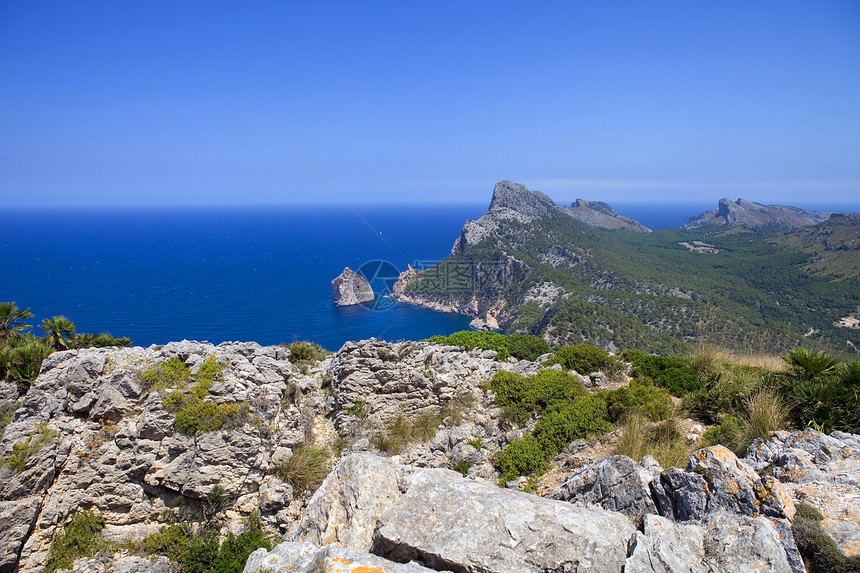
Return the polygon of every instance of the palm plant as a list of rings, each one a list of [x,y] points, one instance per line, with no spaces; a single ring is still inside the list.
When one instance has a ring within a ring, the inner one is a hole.
[[[46,344],[58,350],[69,349],[69,340],[66,335],[73,335],[76,329],[74,324],[64,316],[55,316],[49,319],[43,319],[43,324],[39,327],[46,333],[42,339]]]
[[[0,339],[6,339],[13,333],[17,333],[30,328],[33,325],[24,324],[23,320],[34,317],[29,308],[23,309],[18,308],[15,302],[0,302]]]
[[[45,344],[37,338],[33,336],[28,336],[18,345],[14,349],[14,361],[9,370],[12,375],[19,383],[20,390],[26,390],[30,383],[34,381],[38,375],[41,367],[42,360],[52,353],[53,349]]]
[[[793,378],[810,381],[823,376],[828,376],[835,373],[840,361],[833,358],[824,351],[818,351],[814,352],[803,348],[797,348],[791,350],[782,357],[789,367],[788,375]]]

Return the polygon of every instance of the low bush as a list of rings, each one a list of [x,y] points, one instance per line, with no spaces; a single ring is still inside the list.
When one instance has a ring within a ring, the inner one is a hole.
[[[453,471],[460,473],[464,477],[466,477],[468,473],[472,466],[472,462],[465,459],[461,459],[452,467]]]
[[[327,353],[321,346],[315,343],[304,341],[298,341],[282,346],[290,350],[290,361],[294,363],[305,364],[310,364],[322,360],[326,357]]]
[[[508,338],[508,353],[519,360],[535,361],[540,356],[551,352],[552,349],[547,341],[540,337],[535,335],[510,335]]]
[[[739,418],[730,415],[724,417],[720,424],[714,425],[705,432],[702,437],[702,447],[707,447],[720,444],[738,454],[743,456],[748,445],[744,438],[744,433],[742,427],[742,422]]]
[[[686,394],[701,389],[704,384],[693,365],[692,358],[684,356],[664,356],[650,355],[637,350],[623,352],[624,358],[633,364],[633,377],[649,377],[658,385],[668,389],[671,394],[678,397],[682,397]]]
[[[476,348],[487,350],[493,350],[497,352],[497,360],[503,360],[507,358],[511,355],[508,348],[509,338],[505,335],[497,332],[487,331],[459,331],[447,336],[437,335],[426,340],[435,344],[458,346],[464,347],[467,351]]]
[[[92,510],[85,510],[73,515],[60,534],[56,535],[50,545],[49,555],[44,568],[44,573],[53,573],[60,569],[71,569],[75,560],[79,558],[94,556],[100,550],[110,548],[110,544],[105,540],[102,534],[105,524],[104,518]]]
[[[654,421],[664,420],[670,417],[675,409],[670,393],[665,388],[657,387],[650,378],[633,379],[628,386],[605,392],[603,394],[607,402],[607,409],[610,420],[617,422],[622,420],[630,414],[641,414]]]
[[[616,444],[616,454],[625,455],[637,461],[646,455],[651,455],[664,467],[685,467],[690,451],[685,439],[678,430],[675,420],[671,418],[656,424],[650,424],[644,416],[637,414],[633,414],[627,418]]]
[[[565,449],[572,441],[594,435],[601,435],[611,430],[613,426],[607,421],[606,403],[602,396],[593,393],[570,402],[560,403],[545,412],[534,428],[534,436],[545,453],[551,456]]]
[[[751,396],[746,402],[746,411],[742,419],[742,427],[745,446],[744,451],[756,437],[768,441],[772,432],[788,428],[788,418],[789,410],[780,396],[770,389],[762,387]]]
[[[311,444],[300,444],[294,448],[292,456],[285,462],[279,465],[276,470],[278,477],[282,480],[289,483],[298,490],[303,491],[316,489],[322,482],[329,472],[329,457],[328,450],[323,446],[318,446]]]
[[[486,386],[496,394],[496,405],[506,410],[506,416],[521,426],[534,413],[538,413],[557,403],[571,401],[585,393],[578,378],[568,373],[555,370],[544,370],[537,374],[529,377],[505,371],[499,371]]]
[[[142,374],[143,380],[152,388],[159,389],[174,388],[182,384],[191,377],[191,371],[182,359],[174,357],[168,360],[149,367]]]
[[[524,475],[539,475],[545,472],[548,467],[547,456],[537,439],[530,434],[511,443],[494,458],[494,465],[501,474],[500,482],[503,484]]]
[[[860,556],[846,557],[839,549],[836,543],[824,530],[821,524],[823,516],[816,508],[804,503],[799,503],[795,505],[797,510],[791,526],[792,535],[799,551],[806,562],[810,564],[812,571],[832,573],[855,573],[860,572]]]
[[[582,344],[570,345],[560,348],[548,362],[548,364],[560,364],[567,370],[573,370],[583,375],[587,375],[593,372],[610,370],[610,374],[619,368],[618,361],[605,350],[589,344],[583,343]]]

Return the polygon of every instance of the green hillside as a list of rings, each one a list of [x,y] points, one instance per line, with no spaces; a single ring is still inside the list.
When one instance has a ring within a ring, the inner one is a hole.
[[[586,341],[605,347],[634,348],[665,352],[679,352],[692,341],[706,340],[737,348],[782,350],[801,345],[819,345],[840,352],[848,348],[847,341],[860,345],[858,331],[833,326],[835,321],[856,311],[860,302],[860,217],[845,217],[793,232],[775,228],[744,229],[711,226],[694,229],[666,229],[648,234],[592,228],[558,211],[547,197],[535,194],[527,199],[546,212],[532,218],[509,216],[517,203],[492,210],[476,223],[492,230],[473,243],[461,238],[452,256],[409,283],[405,294],[421,300],[472,308],[476,317],[491,318],[507,331],[542,335],[556,345]],[[681,243],[710,245],[699,252]]]

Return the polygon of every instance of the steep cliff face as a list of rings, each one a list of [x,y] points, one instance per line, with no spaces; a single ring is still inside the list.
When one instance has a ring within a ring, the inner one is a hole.
[[[790,228],[798,228],[816,224],[829,219],[835,212],[821,212],[811,211],[789,206],[771,205],[765,205],[740,199],[734,202],[726,198],[721,198],[718,203],[718,209],[714,211],[706,211],[700,215],[686,219],[683,225],[686,229],[708,225],[734,225],[753,228],[769,225]]]

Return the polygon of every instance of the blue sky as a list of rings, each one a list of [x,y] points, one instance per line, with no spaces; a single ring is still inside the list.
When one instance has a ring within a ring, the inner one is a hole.
[[[504,178],[531,184],[561,202],[581,198],[614,202],[649,201],[714,201],[724,196],[770,203],[855,203],[860,195],[860,3],[855,1],[701,2],[674,2],[380,2],[5,2],[0,5],[0,205],[268,204],[341,201],[335,193],[256,115],[261,114],[349,202],[487,202],[495,182]],[[591,126],[556,162],[552,162],[593,122]]]

